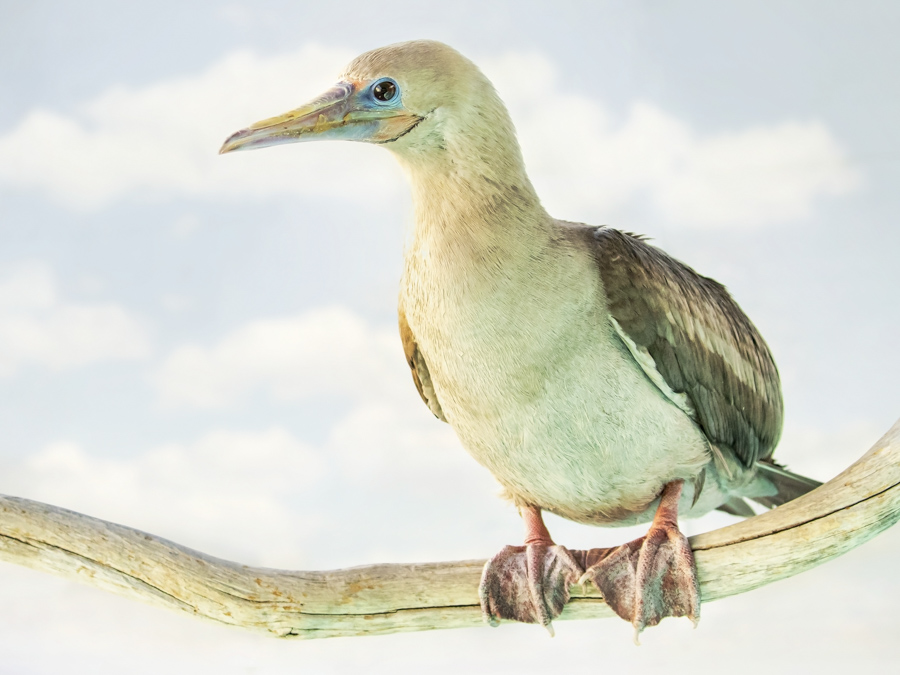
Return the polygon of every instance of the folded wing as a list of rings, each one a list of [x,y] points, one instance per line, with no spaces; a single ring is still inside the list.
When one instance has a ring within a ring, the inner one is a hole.
[[[606,293],[611,321],[640,364],[666,395],[693,416],[713,446],[737,459],[745,468],[770,457],[781,434],[783,411],[779,375],[766,343],[722,285],[700,274],[637,237],[607,227],[591,230],[601,279]]]

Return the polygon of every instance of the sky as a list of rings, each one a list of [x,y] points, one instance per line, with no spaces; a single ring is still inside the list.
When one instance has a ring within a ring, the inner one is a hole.
[[[776,457],[800,473],[827,480],[860,456],[898,418],[900,353],[891,347],[900,328],[900,129],[899,7],[890,2],[395,2],[232,2],[0,2],[0,397],[0,493],[35,499],[139,528],[231,561],[291,569],[326,569],[372,563],[486,558],[521,537],[521,523],[490,477],[421,403],[410,379],[396,330],[396,300],[404,240],[412,224],[410,197],[401,171],[383,148],[325,142],[217,156],[224,138],[253,122],[293,108],[326,89],[355,54],[396,41],[429,37],[451,44],[482,66],[511,110],[530,175],[547,209],[557,217],[640,232],[702,273],[724,282],[766,338],[782,374],[787,423]],[[156,673],[533,672],[559,667],[644,673],[682,660],[696,673],[873,669],[900,659],[893,621],[900,585],[894,572],[900,531],[890,531],[837,561],[749,594],[705,605],[699,629],[669,619],[632,646],[630,626],[613,620],[558,623],[554,640],[534,626],[516,626],[304,642],[278,641],[158,609],[0,562],[0,673]],[[575,525],[551,516],[546,521],[557,541],[576,548],[615,545],[640,533]],[[691,535],[734,521],[715,514],[682,524]]]

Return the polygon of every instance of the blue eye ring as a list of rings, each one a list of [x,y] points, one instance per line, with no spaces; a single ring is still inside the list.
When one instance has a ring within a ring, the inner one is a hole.
[[[377,104],[384,105],[390,105],[399,100],[400,94],[400,88],[396,81],[391,78],[384,77],[378,80],[371,85],[370,90],[373,98]]]

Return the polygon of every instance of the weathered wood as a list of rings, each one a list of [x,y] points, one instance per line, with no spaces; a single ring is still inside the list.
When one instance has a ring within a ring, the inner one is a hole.
[[[477,590],[484,560],[414,564],[383,564],[331,571],[284,571],[251,567],[211,557],[143,532],[31,500],[0,496],[0,559],[73,579],[123,595],[221,622],[281,637],[311,638],[386,633],[482,625]],[[741,593],[821,564],[863,543],[900,519],[900,421],[859,461],[824,486],[784,506],[737,524],[692,538],[704,602]],[[561,619],[613,616],[600,597],[577,587]]]

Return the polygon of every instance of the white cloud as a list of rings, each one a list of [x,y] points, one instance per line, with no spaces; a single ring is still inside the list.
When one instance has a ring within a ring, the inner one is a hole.
[[[443,535],[478,521],[483,529],[470,541],[490,549],[491,535],[500,525],[518,531],[514,511],[498,499],[495,481],[463,451],[450,428],[429,414],[413,392],[410,397],[360,403],[332,426],[324,441],[311,445],[281,427],[255,432],[218,428],[191,442],[170,442],[137,454],[100,455],[69,439],[51,443],[19,461],[0,461],[0,493],[20,495],[147,531],[211,554],[246,563],[283,567],[332,567],[394,559],[417,560],[460,555],[447,547]],[[337,529],[342,536],[330,540]],[[448,511],[446,503],[458,503]]]
[[[327,87],[353,55],[345,50],[308,46],[294,53],[266,58],[247,51],[231,54],[201,73],[138,88],[119,87],[108,90],[69,114],[42,109],[33,110],[0,143],[0,181],[19,187],[44,189],[74,207],[96,208],[127,196],[169,196],[174,194],[228,199],[283,194],[338,196],[367,202],[403,190],[401,173],[380,149],[356,144],[322,144],[221,157],[215,154],[226,136],[252,122],[291,109]],[[818,197],[848,194],[860,184],[860,172],[847,166],[842,149],[823,123],[814,120],[792,121],[708,135],[647,102],[635,102],[625,119],[615,120],[600,101],[560,89],[552,63],[540,54],[512,54],[483,63],[512,111],[533,179],[552,213],[601,221],[618,209],[645,202],[673,221],[688,226],[755,226],[807,217]],[[540,95],[535,95],[533,81],[541,82]]]
[[[55,369],[64,369],[102,361],[144,358],[150,352],[150,343],[146,328],[137,316],[112,303],[77,304],[63,301],[58,294],[56,281],[50,268],[41,262],[21,263],[9,269],[4,277],[0,277],[0,376],[8,376],[24,365],[39,365]]]
[[[684,226],[756,226],[796,220],[808,216],[818,197],[849,194],[861,183],[860,172],[848,166],[842,149],[823,123],[813,120],[803,122],[791,121],[708,135],[692,129],[689,124],[646,102],[635,102],[626,118],[618,120],[597,100],[561,90],[553,64],[541,55],[511,54],[484,64],[515,119],[529,172],[547,208],[558,216],[605,223],[612,212],[647,201],[664,217]],[[540,92],[535,92],[533,82],[540,82]]]
[[[251,557],[260,562],[268,557],[297,555],[298,541],[316,530],[321,521],[313,511],[295,519],[284,503],[293,492],[307,490],[322,478],[325,468],[322,456],[281,428],[254,433],[225,430],[214,430],[192,443],[171,443],[157,447],[135,457],[105,457],[92,454],[75,442],[61,441],[48,445],[22,463],[5,478],[6,490],[148,531],[215,554]],[[232,541],[232,535],[239,532],[238,541]]]
[[[346,309],[335,307],[312,310],[295,317],[256,320],[236,330],[213,346],[188,345],[178,348],[166,358],[155,379],[163,399],[167,404],[181,404],[209,408],[226,406],[250,391],[263,389],[279,400],[295,400],[313,395],[348,395],[357,398],[361,392],[386,392],[393,381],[392,372],[406,369],[397,332],[370,328],[364,321]]]
[[[0,180],[16,187],[43,189],[75,208],[99,208],[125,196],[156,197],[172,194],[224,198],[278,194],[341,195],[349,184],[358,198],[381,196],[402,186],[399,169],[375,148],[335,144],[299,152],[279,148],[266,153],[240,153],[222,158],[216,153],[227,136],[257,120],[293,109],[331,85],[334,77],[353,56],[350,52],[311,45],[291,54],[266,58],[247,51],[232,53],[203,72],[139,88],[115,87],[84,103],[70,114],[35,108],[7,136],[0,138]]]
[[[325,510],[328,522],[340,522],[345,541],[318,553],[323,566],[358,563],[360,557],[373,561],[399,555],[410,560],[432,557],[443,545],[440,532],[467,526],[466,522],[483,520],[489,512],[517,532],[515,514],[497,497],[498,487],[488,472],[476,464],[461,447],[450,426],[436,420],[417,395],[396,331],[372,326],[343,307],[312,310],[296,317],[255,321],[234,331],[212,346],[179,347],[164,362],[155,380],[165,404],[184,407],[219,408],[231,405],[253,392],[264,392],[274,399],[304,405],[304,399],[338,396],[343,402],[339,418],[327,430],[323,440],[315,444],[315,454],[325,460],[328,468],[321,485],[327,491],[306,507]],[[386,543],[394,520],[408,522],[392,550]],[[459,501],[462,494],[467,508],[449,513],[443,506],[444,501]],[[497,526],[486,526],[483,535],[490,536]]]

